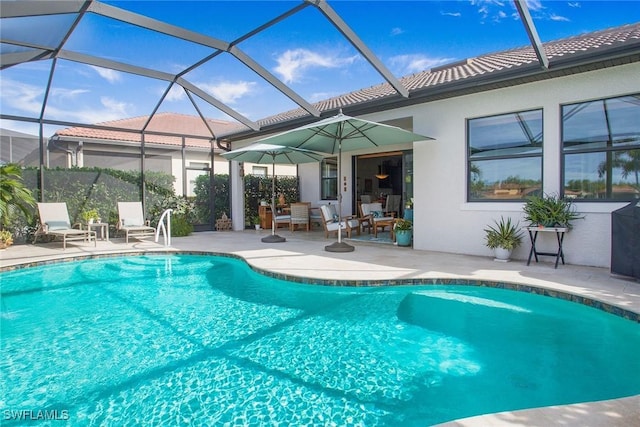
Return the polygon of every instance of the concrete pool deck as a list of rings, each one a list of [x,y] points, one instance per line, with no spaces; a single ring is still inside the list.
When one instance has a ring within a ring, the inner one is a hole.
[[[31,245],[14,245],[0,252],[0,268],[72,257],[114,253],[132,253],[166,251],[183,251],[229,253],[242,257],[253,267],[284,275],[340,281],[364,280],[435,279],[463,279],[524,284],[585,297],[634,313],[640,313],[640,282],[631,279],[613,276],[608,269],[567,265],[561,265],[555,270],[550,258],[526,267],[526,261],[517,260],[507,263],[494,262],[491,256],[482,257],[416,250],[384,244],[346,240],[357,248],[351,253],[328,253],[323,248],[336,239],[325,239],[323,233],[299,231],[292,232],[280,229],[277,234],[287,238],[286,243],[266,244],[260,241],[269,231],[217,232],[194,233],[190,237],[172,238],[172,246],[168,248],[150,241],[132,241],[128,244],[118,238],[107,241],[98,240],[96,248],[93,244],[71,243],[64,252],[60,242]],[[640,395],[622,399],[533,409],[472,417],[443,424],[449,426],[623,426],[640,425]]]

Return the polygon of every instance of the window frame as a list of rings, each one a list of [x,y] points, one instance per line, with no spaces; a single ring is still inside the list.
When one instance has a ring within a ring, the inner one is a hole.
[[[465,137],[466,167],[466,203],[507,203],[522,202],[526,201],[526,197],[493,199],[489,198],[476,198],[472,197],[472,191],[471,166],[472,162],[476,161],[506,160],[513,159],[540,158],[540,190],[542,193],[544,186],[544,141],[545,137],[544,130],[544,107],[537,107],[535,108],[506,112],[479,117],[467,118],[465,122],[465,129],[466,133]],[[503,116],[507,116],[532,112],[539,112],[540,116],[540,124],[541,134],[540,151],[535,153],[488,155],[481,158],[472,158],[471,150],[470,131],[470,125],[473,120],[488,119]]]
[[[564,108],[578,105],[598,102],[604,104],[606,101],[630,97],[636,97],[640,98],[640,92],[633,93],[585,100],[574,102],[560,104],[559,112],[560,132],[560,197],[566,197],[566,160],[567,156],[583,154],[604,154],[629,151],[634,150],[640,150],[640,143],[629,145],[621,145],[617,146],[614,144],[615,136],[611,131],[611,127],[607,126],[608,138],[604,147],[578,148],[565,149],[565,135]],[[616,203],[627,202],[637,200],[637,198],[613,198],[608,193],[606,198],[572,198],[572,201],[579,203]],[[605,189],[610,187],[608,180],[610,179],[609,175],[605,175]],[[640,123],[638,125],[640,131]]]
[[[320,177],[319,183],[320,187],[320,200],[338,200],[338,181],[337,160],[337,156],[332,157],[326,157],[321,160],[320,165],[320,169],[319,173]],[[325,194],[325,188],[331,188],[330,184],[325,185],[325,183],[329,183],[334,180],[334,187],[336,190],[335,195],[329,195]],[[335,170],[335,176],[333,177],[324,175],[326,170]],[[334,168],[328,169],[327,161],[330,161],[332,165],[335,165]]]

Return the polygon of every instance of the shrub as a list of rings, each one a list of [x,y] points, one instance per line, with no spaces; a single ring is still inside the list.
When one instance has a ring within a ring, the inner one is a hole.
[[[193,225],[187,219],[184,215],[179,214],[177,215],[171,215],[171,237],[181,237],[190,235],[194,229]]]

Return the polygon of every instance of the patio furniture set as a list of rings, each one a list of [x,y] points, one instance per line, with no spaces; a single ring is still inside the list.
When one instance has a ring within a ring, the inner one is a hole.
[[[51,241],[62,237],[63,249],[66,249],[67,241],[82,241],[88,243],[92,242],[97,246],[97,230],[99,230],[101,239],[109,241],[109,224],[104,222],[71,223],[66,203],[38,203],[38,211],[40,219],[40,224],[34,235],[33,244],[37,242],[38,238],[47,238]],[[152,227],[149,221],[144,219],[142,204],[138,202],[118,202],[118,213],[119,217],[116,230],[123,233],[125,238],[125,243],[129,242],[129,237],[138,238],[154,236],[157,228]]]

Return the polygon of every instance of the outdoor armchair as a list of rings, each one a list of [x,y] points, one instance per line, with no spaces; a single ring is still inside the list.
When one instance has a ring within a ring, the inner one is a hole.
[[[92,239],[96,247],[96,231],[78,229],[79,224],[71,224],[66,203],[38,203],[38,208],[40,224],[34,235],[34,245],[40,236],[50,236],[54,238],[61,237],[63,241],[63,250],[66,249],[66,245],[67,241],[81,241],[90,242]]]
[[[362,203],[360,206],[361,213],[360,220],[363,226],[368,226],[373,228],[375,237],[377,233],[379,227],[383,229],[387,226],[392,227],[395,216],[395,212],[389,212],[383,211],[382,204],[378,202],[374,203]]]
[[[325,232],[325,238],[329,238],[329,233],[338,232],[339,228],[346,230],[347,236],[351,238],[352,230],[357,230],[357,234],[360,235],[360,223],[358,219],[352,215],[346,216],[342,216],[340,222],[338,222],[339,217],[338,216],[335,205],[321,205],[320,209],[323,221],[322,222]]]
[[[296,227],[304,226],[306,228],[306,232],[310,230],[310,218],[309,211],[310,203],[300,202],[298,203],[291,203],[290,208],[290,231],[294,231]]]
[[[128,243],[129,237],[139,238],[144,237],[154,236],[156,232],[155,228],[150,226],[150,222],[144,219],[144,216],[141,202],[118,202],[118,211],[119,219],[116,227],[118,231],[123,231],[125,235],[125,242]]]

